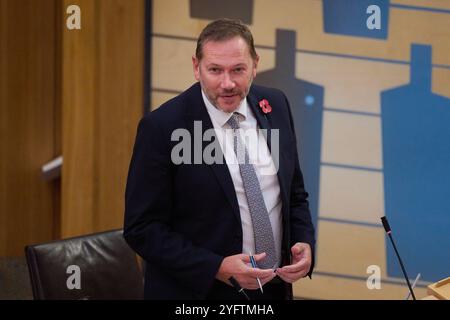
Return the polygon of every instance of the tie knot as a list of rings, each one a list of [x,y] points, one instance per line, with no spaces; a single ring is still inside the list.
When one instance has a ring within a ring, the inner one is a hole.
[[[238,129],[239,129],[239,114],[234,112],[227,122],[231,128],[235,130]]]

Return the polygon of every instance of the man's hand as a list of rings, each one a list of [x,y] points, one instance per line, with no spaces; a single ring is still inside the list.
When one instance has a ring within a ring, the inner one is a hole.
[[[311,249],[309,244],[305,243],[298,242],[291,248],[292,258],[292,264],[281,268],[276,268],[276,274],[283,280],[288,283],[292,283],[304,277],[309,271],[311,266],[312,260],[312,256]]]
[[[257,277],[260,279],[262,285],[272,280],[276,275],[272,269],[265,269],[253,268],[249,265],[250,263],[249,255],[241,254],[231,256],[225,257],[220,266],[218,273],[216,274],[216,278],[230,285],[231,285],[228,280],[232,275],[235,278],[242,288],[255,290],[259,288]],[[266,256],[265,252],[254,256],[256,262],[262,259]]]

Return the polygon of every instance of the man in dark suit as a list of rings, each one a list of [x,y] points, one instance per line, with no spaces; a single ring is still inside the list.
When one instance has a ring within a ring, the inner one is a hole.
[[[239,21],[222,19],[210,23],[200,34],[195,55],[192,59],[195,77],[199,82],[152,112],[145,115],[139,124],[127,182],[124,235],[128,243],[146,262],[145,297],[151,299],[244,299],[229,280],[234,279],[252,299],[292,299],[292,283],[312,273],[315,238],[298,158],[293,121],[287,99],[281,91],[252,85],[259,59],[249,29]],[[256,261],[256,267],[249,264],[252,253]]]

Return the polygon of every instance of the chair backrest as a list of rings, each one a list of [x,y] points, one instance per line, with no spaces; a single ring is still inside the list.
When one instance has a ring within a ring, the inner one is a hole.
[[[40,244],[25,246],[25,252],[30,275],[34,299],[40,300],[46,299],[143,299],[143,277],[139,267],[136,254],[124,240],[122,229],[87,235]]]

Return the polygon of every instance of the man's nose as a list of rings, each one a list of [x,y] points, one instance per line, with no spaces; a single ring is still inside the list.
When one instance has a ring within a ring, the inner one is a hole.
[[[228,73],[224,72],[223,77],[221,83],[221,88],[227,90],[229,90],[234,89],[235,85],[234,81],[233,81]]]

